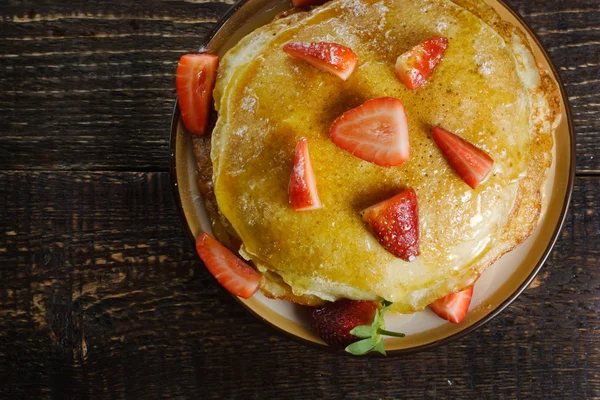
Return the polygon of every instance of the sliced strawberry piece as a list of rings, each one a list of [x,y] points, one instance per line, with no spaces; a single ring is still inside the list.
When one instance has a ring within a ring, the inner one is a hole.
[[[292,0],[292,5],[295,7],[305,7],[324,4],[327,0]]]
[[[223,287],[231,293],[237,296],[245,298],[249,298],[258,290],[261,278],[260,274],[250,266],[238,258],[229,250],[219,242],[207,233],[203,233],[197,240],[196,245],[197,252],[207,268]]]
[[[340,44],[323,42],[313,43],[307,43],[291,42],[283,46],[283,51],[288,54],[294,57],[304,61],[313,66],[320,69],[333,74],[345,81],[352,73],[358,61],[357,55],[349,48]]]
[[[179,105],[183,122],[186,128],[191,132],[197,135],[202,135],[205,131],[211,107],[212,93],[215,83],[217,73],[218,57],[211,54],[206,53],[202,54],[187,54],[181,57],[176,72],[176,86]]]
[[[458,174],[471,188],[475,189],[478,185],[486,176],[492,168],[494,161],[489,155],[458,136],[439,127],[434,127],[432,130],[432,137],[452,167]]]
[[[308,142],[306,138],[301,138],[296,147],[295,154],[294,165],[290,179],[288,191],[289,191],[289,199],[290,203],[295,210],[299,211],[319,209],[323,207],[317,192],[315,175],[312,167],[308,150]]]
[[[331,140],[339,147],[366,161],[382,166],[399,166],[409,158],[409,144],[407,120],[403,105],[399,99],[388,97],[371,99],[357,107],[346,112],[335,120],[331,127],[329,132]]]
[[[463,320],[468,310],[471,300],[473,292],[473,288],[472,286],[467,289],[456,293],[451,293],[444,297],[437,300],[429,305],[432,311],[440,317],[447,320],[452,323],[458,324]]]
[[[409,262],[414,261],[419,254],[419,230],[418,207],[416,192],[412,189],[408,189],[389,199],[385,200],[370,207],[362,212],[362,219],[367,225],[382,246],[397,257]]]
[[[399,56],[395,65],[395,72],[400,81],[405,84],[411,91],[425,84],[427,80],[442,58],[448,46],[448,39],[444,37],[439,37],[430,39],[416,46]]]

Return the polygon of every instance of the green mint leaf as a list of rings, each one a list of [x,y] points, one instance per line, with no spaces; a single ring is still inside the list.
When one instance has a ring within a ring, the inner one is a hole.
[[[379,309],[378,307],[375,311],[375,316],[373,318],[373,323],[370,325],[374,328],[377,328],[377,324],[379,323]]]
[[[403,333],[388,331],[385,328],[384,319],[384,315],[389,309],[393,303],[383,299],[381,303],[382,308],[376,309],[374,319],[372,325],[360,325],[353,328],[350,333],[355,336],[362,339],[347,346],[345,350],[354,355],[363,355],[372,350],[375,350],[386,356],[385,343],[382,335],[397,337],[405,337]]]
[[[379,337],[379,339],[376,344],[374,348],[374,349],[384,355],[387,355],[385,350],[385,346],[383,338]]]
[[[369,352],[375,347],[376,343],[374,338],[370,337],[353,343],[346,347],[345,351],[354,355],[363,355]]]
[[[376,328],[378,325],[380,318],[380,314],[379,309],[376,309],[375,314],[373,321],[371,325],[374,328]]]
[[[361,326],[357,326],[350,331],[350,335],[351,334],[360,338],[369,338],[374,335],[373,334],[375,330],[374,330],[372,326],[366,325],[359,325]]]

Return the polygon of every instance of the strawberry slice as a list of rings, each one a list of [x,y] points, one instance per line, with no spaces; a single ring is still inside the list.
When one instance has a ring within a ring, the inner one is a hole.
[[[210,111],[212,97],[212,93],[215,83],[217,73],[218,57],[211,54],[206,53],[202,54],[186,54],[181,57],[176,72],[176,87],[181,115],[185,127],[191,132],[197,135],[202,135],[205,131]]]
[[[409,262],[414,261],[419,254],[419,228],[417,196],[413,189],[408,189],[389,199],[385,200],[370,207],[362,212],[362,219],[367,225],[382,246],[397,257]]]
[[[198,254],[210,272],[224,288],[234,295],[245,298],[249,298],[258,290],[261,278],[260,274],[250,266],[238,258],[229,250],[219,242],[207,233],[203,233],[196,241],[196,249]]]
[[[304,61],[317,68],[333,74],[345,81],[352,73],[358,61],[357,55],[349,48],[340,44],[323,42],[314,43],[308,43],[290,42],[283,46],[283,51],[289,55]]]
[[[493,165],[494,161],[490,156],[463,139],[454,134],[439,127],[434,127],[432,130],[432,137],[452,167],[458,174],[471,188],[475,189],[482,180],[486,177]]]
[[[361,105],[346,112],[335,120],[329,131],[331,140],[339,147],[366,161],[382,166],[399,166],[409,158],[409,144],[407,119],[402,102],[398,99],[389,97],[370,99]]]
[[[451,293],[444,297],[437,300],[429,305],[432,311],[440,317],[447,320],[452,323],[458,324],[463,320],[468,310],[471,300],[473,292],[473,285],[467,289],[456,293]]]
[[[411,90],[413,90],[425,84],[427,80],[442,58],[448,46],[448,39],[444,37],[436,37],[428,40],[416,46],[399,56],[395,65],[395,72],[400,81]]]
[[[301,138],[296,147],[295,154],[294,165],[290,179],[288,191],[290,204],[297,211],[301,211],[319,209],[323,207],[317,192],[315,175],[311,163],[308,150],[308,142],[306,138]]]

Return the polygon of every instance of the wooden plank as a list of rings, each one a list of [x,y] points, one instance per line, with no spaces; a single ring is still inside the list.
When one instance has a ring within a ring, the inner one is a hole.
[[[577,177],[572,207],[555,249],[538,278],[511,307],[483,328],[447,346],[421,353],[386,359],[364,359],[328,353],[307,347],[276,333],[246,313],[230,296],[222,292],[199,263],[183,232],[170,193],[167,173],[39,172],[0,172],[0,355],[0,397],[5,398],[209,398],[287,399],[294,398],[351,399],[366,398],[439,399],[446,398],[477,399],[579,399],[600,397],[600,269],[600,244],[597,239],[600,230],[600,177]]]
[[[174,72],[179,55],[196,50],[202,37],[209,32],[217,18],[225,12],[231,2],[147,0],[88,2],[69,2],[54,0],[39,2],[21,0],[0,6],[0,126],[4,140],[0,148],[0,169],[34,169],[167,171],[168,167],[168,135],[174,96]],[[600,148],[596,144],[600,128],[600,81],[598,75],[600,56],[600,10],[596,0],[578,0],[574,2],[559,2],[512,0],[510,4],[517,9],[540,35],[565,82],[573,108],[578,138],[577,163],[579,172],[600,173]]]
[[[197,48],[200,38],[209,32],[218,15],[228,7],[211,6],[215,11],[205,17],[190,20],[183,12],[170,16],[157,16],[155,21],[141,14],[114,19],[109,15],[92,19],[68,18],[62,19],[51,14],[38,22],[0,22],[1,29],[8,32],[8,37],[0,40],[0,86],[3,92],[0,96],[0,125],[6,133],[0,151],[0,168],[79,169],[107,169],[166,170],[170,119],[175,97],[174,74],[178,57]]]

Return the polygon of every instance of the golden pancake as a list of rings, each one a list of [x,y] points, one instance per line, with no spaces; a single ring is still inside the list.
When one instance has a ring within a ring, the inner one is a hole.
[[[239,242],[228,239],[226,232],[240,240],[240,255],[254,263],[263,276],[261,290],[268,296],[310,305],[341,298],[392,300],[396,312],[416,312],[446,294],[470,286],[491,263],[528,237],[538,220],[541,205],[540,190],[551,162],[552,132],[558,120],[558,94],[544,71],[539,70],[520,32],[502,22],[483,2],[436,0],[336,0],[321,7],[279,19],[250,34],[226,54],[220,65],[214,101],[220,116],[212,135],[211,151],[213,188],[218,208],[209,206],[218,238],[233,247]],[[332,123],[339,115],[371,98],[391,96],[402,100],[408,119],[411,152],[409,160],[399,167],[385,168],[363,161],[336,147],[327,134]],[[413,188],[418,195],[421,238],[419,258],[411,263],[400,260],[383,249],[361,221],[360,211],[407,188]],[[474,190],[467,186],[449,165],[430,137],[430,127],[438,125],[456,133],[489,154],[496,162],[487,179]],[[286,55],[280,48],[288,42],[334,42],[350,47],[358,56],[360,63],[346,82]],[[425,86],[412,92],[405,88],[394,75],[395,58],[413,46],[434,36],[446,36],[450,41],[445,56]],[[289,205],[287,190],[296,142],[307,136],[323,209],[296,213]],[[196,154],[206,155],[206,139],[196,141]]]

